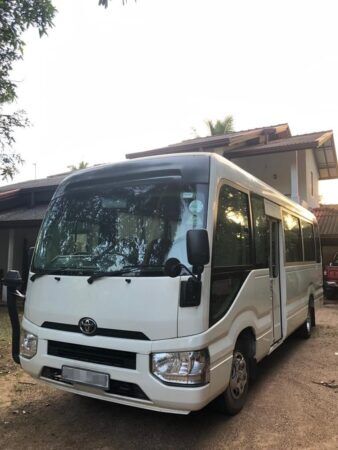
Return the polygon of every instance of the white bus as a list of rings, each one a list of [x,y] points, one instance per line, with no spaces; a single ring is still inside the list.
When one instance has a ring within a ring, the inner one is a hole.
[[[24,312],[20,360],[23,369],[34,377],[66,391],[113,402],[159,411],[185,414],[202,408],[215,398],[222,411],[235,415],[244,405],[255,364],[279,346],[295,329],[308,338],[315,323],[315,310],[322,298],[322,271],[318,228],[313,214],[222,157],[208,153],[187,153],[142,158],[74,173],[61,183],[52,200],[41,228],[31,267]]]

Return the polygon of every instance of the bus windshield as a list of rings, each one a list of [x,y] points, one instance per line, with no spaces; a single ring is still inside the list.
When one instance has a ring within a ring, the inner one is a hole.
[[[207,196],[208,186],[205,184],[185,185],[178,182],[151,182],[147,183],[138,182],[132,185],[105,185],[78,189],[55,198],[50,205],[40,232],[31,271],[38,273],[57,273],[74,274],[111,273],[120,271],[127,268],[140,276],[141,270],[163,276],[163,266],[168,257],[175,257],[187,265],[186,244],[186,233],[189,229],[206,228]]]

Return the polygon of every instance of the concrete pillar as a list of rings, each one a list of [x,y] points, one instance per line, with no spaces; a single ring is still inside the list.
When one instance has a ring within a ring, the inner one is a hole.
[[[7,264],[7,269],[5,273],[4,272],[4,276],[6,275],[7,271],[13,269],[14,249],[15,233],[15,229],[10,229],[8,233],[8,243]],[[7,287],[3,285],[2,299],[5,304],[7,301]]]
[[[299,188],[298,167],[298,151],[294,151],[294,157],[291,164],[291,199],[296,202],[300,204]]]

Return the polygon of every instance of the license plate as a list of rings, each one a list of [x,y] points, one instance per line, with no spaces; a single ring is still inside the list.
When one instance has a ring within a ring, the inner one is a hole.
[[[90,386],[97,387],[105,389],[109,389],[109,374],[102,373],[89,370],[82,369],[66,366],[62,366],[62,378],[67,381],[83,384]]]

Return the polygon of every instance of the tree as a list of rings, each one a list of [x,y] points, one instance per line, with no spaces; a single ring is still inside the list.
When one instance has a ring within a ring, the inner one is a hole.
[[[13,102],[16,98],[16,91],[17,85],[11,78],[11,73],[15,62],[22,59],[25,43],[22,38],[22,34],[29,28],[34,27],[38,29],[40,37],[47,34],[47,30],[53,26],[53,20],[56,10],[52,4],[51,0],[0,0],[0,175],[3,179],[8,177],[12,178],[17,171],[18,164],[22,163],[22,158],[14,151],[12,147],[15,142],[14,131],[17,128],[22,128],[30,125],[26,117],[24,111],[17,111],[6,115],[3,111],[3,107]]]
[[[224,120],[218,120],[214,122],[211,120],[207,120],[206,123],[209,129],[210,135],[213,136],[226,134],[234,131],[234,127],[233,124],[234,120],[232,115],[227,115]]]
[[[71,170],[69,171],[75,171],[84,169],[88,167],[88,163],[84,161],[80,161],[80,162],[77,166],[75,165],[70,165],[66,167],[69,169]]]

